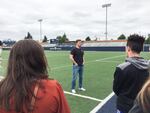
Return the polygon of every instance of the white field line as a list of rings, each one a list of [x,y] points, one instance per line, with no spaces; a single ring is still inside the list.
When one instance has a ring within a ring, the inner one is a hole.
[[[66,91],[63,92],[66,94],[67,94],[75,96],[82,98],[88,99],[96,101],[101,102],[102,100],[92,97],[82,95],[78,94],[74,94]],[[0,76],[0,80],[1,80],[5,77],[2,76]]]
[[[109,57],[105,58],[96,60],[97,61],[101,61],[111,59],[117,58],[125,56],[126,55],[121,55],[117,56]]]
[[[0,76],[0,80],[1,80],[5,77],[2,76]]]
[[[90,61],[88,61],[84,64],[86,64],[94,62],[120,62],[118,61],[104,61],[107,60],[117,58],[125,56],[126,55],[118,55],[120,56],[116,56],[104,58]],[[71,65],[64,65],[66,66],[62,66],[51,68],[52,70],[55,69],[53,70],[58,69],[68,67],[73,66]]]
[[[93,61],[86,62],[87,65],[87,63],[96,62],[119,62],[117,61],[103,61],[106,60],[116,58],[121,57],[126,55],[118,55],[120,56],[116,56],[104,58],[96,60],[91,60]],[[63,92],[66,94],[67,94],[75,96],[84,98],[97,101],[102,102],[100,101],[104,102],[102,100],[92,97],[82,95],[78,94],[74,94],[66,91]],[[67,67],[73,66],[71,65],[65,65],[67,66],[62,66],[51,68],[53,70],[62,68]],[[4,77],[0,76],[0,80]],[[2,59],[5,60],[7,59]],[[105,100],[105,99],[104,98],[104,100]]]
[[[73,65],[64,65],[66,66],[61,66],[50,68],[51,70],[55,70],[67,67],[71,67]],[[103,62],[110,63],[115,62],[113,63],[121,62],[119,61],[106,61],[102,60],[104,61],[97,61],[99,62]],[[93,61],[86,62],[86,64],[94,62],[98,62],[95,60]],[[0,66],[1,68],[1,64]]]
[[[100,59],[89,61],[85,62],[85,64],[91,63],[94,62],[120,62],[118,61],[104,61],[107,60],[117,58],[125,56],[126,55],[120,55],[118,56],[108,57]],[[69,65],[61,66],[51,68],[49,69],[54,70],[59,69],[67,67],[71,67],[72,65],[73,64]],[[8,59],[4,59],[2,60],[6,60]]]
[[[91,113],[95,113],[105,105],[107,101],[111,99],[112,97],[113,95],[114,97],[114,92],[113,92],[110,94],[99,104],[91,111],[89,112]]]
[[[6,61],[9,59],[1,59],[2,62],[3,60]]]
[[[116,63],[120,62],[121,61],[116,61],[118,60],[114,61],[97,61],[100,62],[113,63],[111,62]]]
[[[64,91],[65,94],[67,94],[79,97],[92,100],[100,102],[104,101],[93,97],[81,95],[79,94],[75,94],[70,92]]]
[[[56,53],[55,55],[51,55],[51,56],[46,55],[46,58],[50,58],[58,56],[57,55]],[[61,54],[61,56],[66,56],[66,54]],[[69,59],[69,56],[68,57]]]

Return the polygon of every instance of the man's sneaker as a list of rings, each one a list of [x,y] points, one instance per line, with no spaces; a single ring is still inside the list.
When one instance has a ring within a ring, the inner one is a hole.
[[[72,91],[71,91],[74,95],[76,93],[75,89],[72,89]]]
[[[84,89],[83,87],[78,89],[81,91],[86,91],[86,89]]]

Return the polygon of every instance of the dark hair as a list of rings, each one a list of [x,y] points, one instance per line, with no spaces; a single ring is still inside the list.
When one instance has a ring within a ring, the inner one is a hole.
[[[22,106],[25,106],[27,110],[29,110],[31,99],[31,98],[34,94],[31,86],[36,83],[41,79],[46,79],[48,78],[47,71],[47,63],[43,48],[42,47],[40,44],[33,40],[20,40],[22,41],[18,41],[12,48],[10,52],[8,63],[7,73],[5,79],[0,82],[0,106],[6,109],[6,110],[10,110],[12,98],[14,103],[13,106],[16,112],[20,112],[22,113],[24,107]]]
[[[143,46],[145,39],[143,36],[140,36],[136,34],[132,34],[134,35],[130,35],[128,38],[127,43],[127,47],[128,45],[131,49],[133,51],[137,53],[139,53],[143,50]]]
[[[77,43],[82,40],[80,39],[78,39],[74,42]]]

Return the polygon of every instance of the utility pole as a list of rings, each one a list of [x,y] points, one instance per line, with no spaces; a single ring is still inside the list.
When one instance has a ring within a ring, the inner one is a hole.
[[[39,19],[38,22],[40,22],[40,37],[39,41],[43,40],[42,39],[42,23],[43,19]]]
[[[105,35],[106,41],[107,39],[108,32],[107,29],[107,23],[108,25],[107,18],[108,20],[107,13],[107,8],[111,6],[110,2],[109,4],[104,4],[103,3],[102,8],[106,8],[106,24],[105,22],[106,26]]]

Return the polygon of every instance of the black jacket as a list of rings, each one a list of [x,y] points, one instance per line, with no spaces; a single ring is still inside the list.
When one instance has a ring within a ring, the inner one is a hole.
[[[113,89],[113,90],[117,96],[117,109],[118,109],[124,113],[128,113],[128,111],[132,108],[133,104],[134,101],[138,93],[141,89],[143,85],[147,79],[149,75],[148,70],[148,68],[149,62],[143,59],[144,58],[133,57],[131,58],[127,58],[125,63],[121,64],[117,66],[114,74]]]
[[[139,104],[137,100],[136,100],[133,107],[132,108],[129,112],[130,113],[144,113],[142,108]]]

